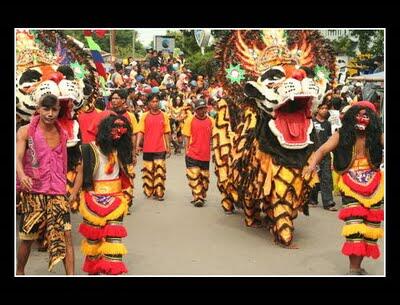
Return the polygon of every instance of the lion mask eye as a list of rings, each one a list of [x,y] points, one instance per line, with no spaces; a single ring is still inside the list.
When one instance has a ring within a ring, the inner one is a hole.
[[[285,78],[285,74],[282,70],[274,68],[272,68],[264,73],[261,77],[261,82],[267,81],[267,83],[274,82],[281,80],[283,78]]]

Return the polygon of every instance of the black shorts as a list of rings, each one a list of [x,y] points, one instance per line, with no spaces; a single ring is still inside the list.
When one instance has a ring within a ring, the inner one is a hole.
[[[166,152],[159,152],[155,153],[149,152],[143,152],[143,160],[146,161],[153,161],[157,159],[165,160],[166,158]]]
[[[190,156],[185,156],[186,167],[188,168],[193,167],[198,167],[202,170],[209,170],[209,161],[204,161],[196,160],[192,158],[188,157]]]

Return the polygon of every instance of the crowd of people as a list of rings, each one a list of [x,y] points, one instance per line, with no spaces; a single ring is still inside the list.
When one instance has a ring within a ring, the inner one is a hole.
[[[128,234],[123,224],[124,216],[130,213],[133,197],[133,182],[137,157],[142,152],[143,162],[142,176],[144,195],[162,202],[165,194],[166,162],[172,151],[179,155],[185,149],[186,174],[193,197],[192,204],[196,207],[204,206],[208,189],[211,154],[210,142],[217,112],[217,102],[225,95],[221,84],[205,75],[197,75],[188,69],[183,54],[176,58],[152,50],[144,62],[139,63],[130,58],[127,65],[116,63],[107,75],[108,96],[100,96],[91,108],[77,114],[81,144],[81,158],[72,166],[67,158],[72,154],[74,135],[69,134],[64,115],[71,111],[73,103],[62,103],[55,95],[45,95],[38,100],[38,115],[27,125],[20,128],[17,134],[17,171],[19,195],[22,203],[19,212],[21,216],[19,235],[21,242],[18,252],[17,274],[23,274],[33,241],[46,235],[47,245],[50,256],[49,269],[63,259],[67,274],[74,274],[74,258],[71,236],[71,226],[69,210],[80,212],[83,218],[79,231],[84,238],[82,248],[85,258],[83,270],[89,274],[117,274],[126,273],[127,269],[122,260],[127,251],[121,240]],[[339,146],[339,133],[346,124],[345,113],[355,105],[363,118],[359,118],[364,131],[371,117],[379,117],[380,106],[378,96],[365,103],[362,93],[362,84],[336,86],[330,89],[312,117],[317,136],[316,154],[309,167],[309,172],[319,166],[318,174],[320,182],[311,192],[309,204],[315,206],[318,202],[318,191],[321,191],[323,207],[329,211],[338,211],[332,195],[336,184],[343,178],[338,171],[331,173],[335,162],[339,162],[337,156],[331,157],[330,152]],[[383,203],[375,201],[368,209],[360,205],[354,207],[354,200],[348,196],[343,195],[343,204],[354,212],[342,212],[340,217],[351,225],[357,220],[357,224],[378,225],[384,217],[375,211]],[[365,136],[358,134],[354,139],[359,145],[359,167],[367,168]],[[350,257],[351,274],[366,274],[361,267],[362,259]],[[346,236],[348,244],[360,237],[349,229]],[[376,234],[365,239],[365,243],[376,243],[381,234]],[[379,157],[378,153],[373,164],[379,167]],[[379,145],[383,146],[383,141],[379,135]],[[361,214],[354,213],[357,207]]]
[[[216,113],[216,101],[222,97],[222,86],[215,79],[211,79],[206,75],[197,75],[187,68],[183,54],[176,58],[171,55],[164,56],[161,52],[153,51],[149,51],[148,55],[144,61],[140,62],[135,61],[130,57],[127,64],[117,63],[107,72],[107,84],[110,94],[116,90],[122,95],[121,97],[126,100],[125,106],[127,111],[135,115],[138,122],[143,114],[149,110],[149,96],[156,94],[159,98],[159,107],[162,112],[166,113],[170,121],[171,135],[172,137],[171,142],[175,153],[180,153],[183,148],[182,128],[186,119],[192,115],[193,111],[193,102],[201,98],[206,101],[207,113],[210,117],[215,117]],[[99,97],[96,107],[101,110],[111,108],[110,96]]]

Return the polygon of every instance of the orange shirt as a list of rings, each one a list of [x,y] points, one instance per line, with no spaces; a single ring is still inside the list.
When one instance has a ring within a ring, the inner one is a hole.
[[[127,118],[131,125],[132,130],[132,134],[136,134],[138,131],[138,123],[134,114],[128,111],[127,111],[123,113],[123,115],[126,119]]]
[[[195,116],[191,116],[186,119],[182,130],[182,134],[190,138],[189,147],[186,154],[191,158],[196,160],[203,161],[210,161],[210,145],[212,133],[212,130],[215,124],[214,120],[207,116],[203,119],[200,119]]]
[[[170,127],[169,120],[167,114],[161,111],[157,114],[153,114],[149,111],[144,113],[140,119],[138,126],[138,132],[142,132],[144,134],[143,147],[143,152],[162,152],[166,151],[166,144],[164,138],[164,134],[171,132]]]

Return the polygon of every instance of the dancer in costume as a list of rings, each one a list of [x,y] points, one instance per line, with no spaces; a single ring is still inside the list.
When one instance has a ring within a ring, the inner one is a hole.
[[[304,174],[309,175],[328,152],[334,151],[334,168],[340,175],[338,184],[342,197],[342,207],[338,217],[345,222],[342,233],[346,240],[342,248],[342,254],[349,256],[350,266],[349,275],[364,275],[368,273],[361,266],[364,257],[371,257],[376,260],[380,255],[379,247],[376,242],[384,235],[380,224],[384,217],[382,208],[384,192],[384,176],[380,169],[380,165],[383,161],[383,136],[378,116],[374,105],[366,100],[355,104],[346,112],[342,121],[342,127],[322,146],[316,152]]]
[[[200,207],[204,205],[209,184],[209,175],[210,147],[213,126],[215,125],[214,120],[207,115],[207,104],[205,100],[199,99],[194,103],[195,115],[186,120],[182,132],[186,139],[186,155],[185,159],[186,163],[186,175],[189,181],[189,185],[192,190],[193,200],[190,202],[195,205],[193,206]]]
[[[170,124],[167,114],[159,110],[159,97],[155,93],[149,96],[148,101],[149,111],[145,112],[140,119],[138,128],[137,143],[137,150],[143,150],[143,186],[144,194],[148,197],[153,196],[155,200],[164,201],[166,170],[165,158],[170,156]],[[140,145],[143,139],[143,147]]]
[[[133,166],[136,165],[136,155],[135,151],[136,151],[135,147],[136,143],[136,136],[138,125],[135,115],[127,110],[126,105],[127,91],[123,90],[115,90],[110,96],[111,108],[110,110],[115,112],[118,116],[122,116],[126,118],[130,122],[132,131],[132,162]],[[130,182],[131,186],[123,191],[127,194],[125,195],[131,198],[128,202],[129,207],[128,214],[132,213],[131,212],[131,207],[133,203],[133,189],[134,185],[133,180],[135,176],[132,172],[132,178]]]
[[[71,232],[70,211],[69,203],[66,199],[67,149],[67,136],[57,120],[60,105],[56,95],[46,94],[39,101],[37,111],[38,115],[34,116],[29,124],[22,127],[18,130],[17,137],[16,167],[17,171],[17,191],[20,191],[21,203],[21,218],[19,230],[20,243],[17,254],[17,274],[23,275],[33,241],[39,238],[41,226],[45,228],[48,243],[49,261],[49,272],[56,264],[62,260],[65,266],[66,274],[70,275],[74,274],[74,257]],[[75,192],[72,196],[76,196]]]
[[[101,121],[96,137],[96,142],[82,145],[83,169],[84,176],[79,210],[83,217],[83,221],[78,230],[85,238],[82,242],[81,250],[86,255],[83,270],[90,274],[107,274],[114,275],[126,273],[127,269],[122,260],[123,255],[127,253],[125,246],[121,242],[122,238],[127,236],[126,230],[122,223],[123,217],[127,214],[129,197],[122,191],[129,186],[133,175],[132,154],[132,130],[127,118],[111,115]]]
[[[246,226],[259,226],[267,224],[274,237],[277,244],[289,248],[297,248],[292,242],[294,228],[293,221],[301,210],[308,215],[307,202],[310,190],[318,180],[316,173],[304,180],[302,173],[313,151],[314,135],[311,113],[322,100],[330,77],[334,76],[335,66],[334,53],[328,42],[316,31],[305,31],[272,29],[260,31],[232,31],[222,38],[217,48],[217,58],[221,65],[217,78],[223,84],[225,97],[217,102],[218,110],[213,136],[213,143],[215,170],[218,178],[217,185],[222,194],[222,208],[230,214],[237,207],[243,208]]]

